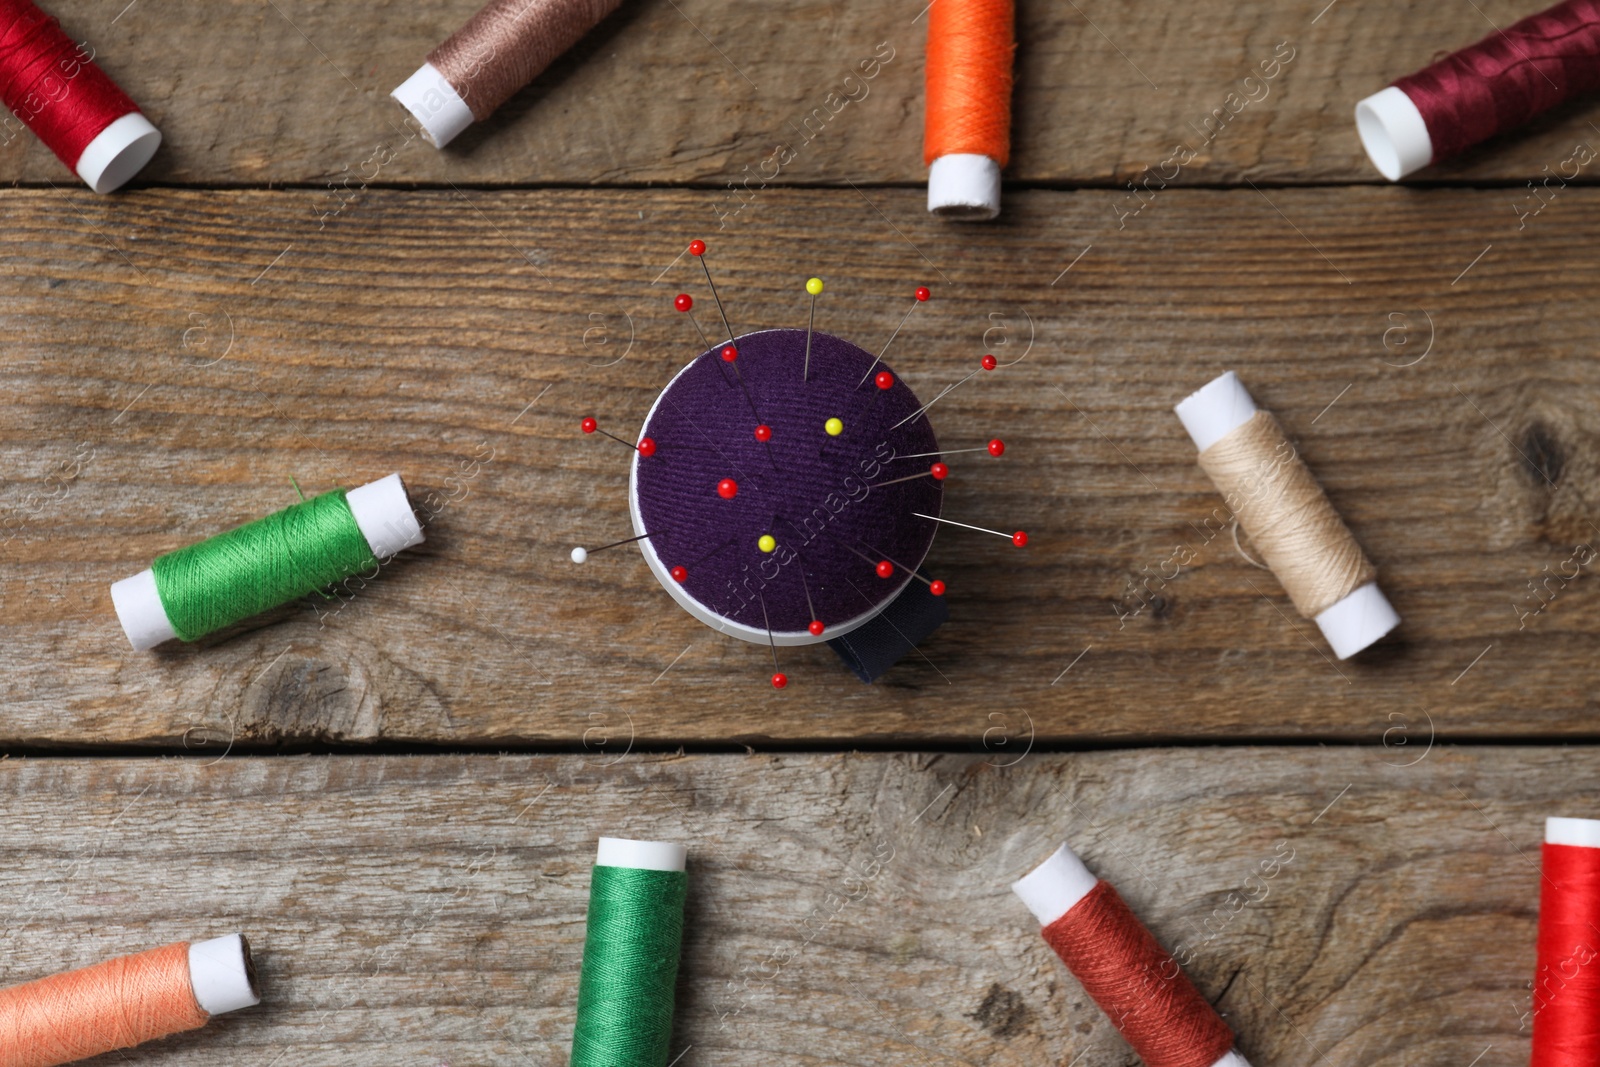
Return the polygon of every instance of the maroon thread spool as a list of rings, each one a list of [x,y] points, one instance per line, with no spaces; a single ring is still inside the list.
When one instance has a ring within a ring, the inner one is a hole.
[[[1568,0],[1492,34],[1359,102],[1355,110],[1358,133],[1373,165],[1389,180],[1398,180],[1497,135],[1520,127],[1538,115],[1577,96],[1600,89],[1600,0]]]

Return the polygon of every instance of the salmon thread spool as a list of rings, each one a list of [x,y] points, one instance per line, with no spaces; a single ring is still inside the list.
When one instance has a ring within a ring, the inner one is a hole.
[[[175,944],[0,990],[0,1067],[54,1067],[201,1028],[214,1016],[259,1004],[259,987],[247,940],[236,934],[201,942]]]
[[[0,100],[71,170],[97,193],[108,193],[122,186],[149,162],[161,143],[161,134],[136,105],[84,51],[62,31],[58,20],[27,0],[0,0]]]
[[[1600,89],[1600,0],[1566,0],[1546,10],[1527,17],[1398,81],[1359,102],[1354,109],[1358,135],[1373,165],[1392,182],[1517,127],[1575,97]]]
[[[1055,853],[1011,887],[1039,921],[1042,936],[1148,1067],[1249,1067],[1248,1061],[1235,1049],[1231,1030],[1110,884],[1095,877],[1065,843]]]
[[[936,216],[956,221],[979,221],[996,218],[1001,207],[1001,172],[1009,161],[1014,46],[1014,0],[936,0],[927,8],[928,28],[925,86],[924,163],[929,167],[928,210]]]

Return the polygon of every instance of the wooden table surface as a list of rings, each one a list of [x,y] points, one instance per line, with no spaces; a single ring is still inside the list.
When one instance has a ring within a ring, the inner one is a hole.
[[[263,942],[268,1003],[128,1061],[157,1064],[561,1064],[566,1057],[592,839],[601,834],[674,837],[691,845],[692,916],[676,1046],[696,1063],[952,1064],[1128,1061],[1130,1054],[1045,949],[1005,885],[1069,835],[1169,943],[1185,939],[1282,840],[1297,852],[1280,892],[1215,935],[1193,972],[1263,1063],[1506,1065],[1524,1060],[1541,817],[1595,814],[1600,436],[1599,188],[1566,161],[1600,143],[1600,100],[1578,101],[1401,187],[1378,180],[1349,116],[1356,99],[1530,11],[1505,0],[1020,4],[1013,161],[1001,220],[953,226],[927,216],[921,156],[923,5],[631,1],[491,119],[441,153],[412,135],[388,94],[473,3],[61,3],[50,7],[164,131],[164,148],[128,191],[95,197],[25,131],[0,142],[8,239],[0,249],[0,754],[3,844],[0,984],[173,938],[243,927]],[[817,326],[875,349],[891,336],[916,284],[933,288],[887,358],[926,397],[994,351],[1005,364],[934,409],[947,447],[1005,437],[1005,458],[952,465],[946,514],[1031,533],[1028,549],[946,529],[929,560],[950,586],[951,622],[873,686],[859,684],[824,646],[783,651],[788,690],[772,691],[768,650],[717,636],[677,609],[630,549],[572,566],[568,549],[628,536],[625,455],[577,431],[584,414],[631,428],[698,341],[670,299],[702,285],[682,249],[700,236],[739,331],[805,323],[804,277],[827,278]],[[400,471],[428,517],[427,537],[348,602],[311,597],[196,644],[131,653],[107,590],[157,557],[294,501]],[[1225,368],[1276,413],[1374,561],[1404,624],[1370,652],[1339,663],[1271,576],[1241,557],[1171,406]],[[838,888],[885,841],[897,857],[861,899]],[[761,165],[784,143],[795,159],[768,180]]]

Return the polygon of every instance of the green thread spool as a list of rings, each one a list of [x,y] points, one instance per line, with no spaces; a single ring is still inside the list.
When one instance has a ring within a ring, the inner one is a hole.
[[[568,1067],[667,1067],[687,883],[684,846],[601,837],[592,882],[575,1029]]]
[[[112,585],[113,602],[128,638],[136,650],[145,650],[174,637],[188,642],[358,574],[368,579],[379,561],[424,540],[398,473],[349,491],[337,490],[302,502],[202,542],[160,556],[148,570]]]

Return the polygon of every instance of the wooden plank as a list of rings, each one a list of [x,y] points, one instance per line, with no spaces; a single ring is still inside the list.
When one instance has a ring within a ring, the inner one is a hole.
[[[311,192],[143,192],[118,201],[47,191],[10,193],[0,454],[6,567],[0,570],[0,737],[6,745],[413,743],[434,744],[843,742],[1022,744],[1024,739],[1380,737],[1398,714],[1456,737],[1592,736],[1597,664],[1591,545],[1600,397],[1592,303],[1597,192],[1570,190],[1519,233],[1498,192],[1364,190],[1168,191],[1116,230],[1117,192],[1021,194],[1009,221],[961,237],[924,219],[916,192],[767,191],[758,202],[762,235],[718,238],[710,259],[739,330],[804,322],[804,276],[828,278],[817,324],[873,348],[889,336],[915,283],[932,282],[936,298],[908,322],[887,358],[924,395],[965,373],[984,349],[1027,357],[943,401],[934,422],[948,448],[1005,436],[1006,458],[955,465],[947,514],[1030,530],[1029,549],[945,530],[930,560],[948,583],[954,620],[876,686],[860,686],[823,647],[784,652],[788,691],[767,688],[768,650],[717,636],[676,609],[629,550],[572,567],[568,548],[628,535],[623,454],[576,429],[584,414],[635,426],[675,367],[692,353],[692,329],[669,305],[680,286],[705,296],[681,250],[711,194],[691,192],[376,192],[317,232]],[[428,541],[347,602],[309,598],[223,638],[142,655],[128,651],[106,589],[158,555],[292,503],[291,475],[310,493],[400,470],[431,517]],[[1282,420],[1375,561],[1405,622],[1396,639],[1350,663],[1335,663],[1271,578],[1237,554],[1171,404],[1230,366]]]
[[[373,183],[709,183],[723,190],[723,209],[738,208],[728,183],[922,182],[923,4],[869,5],[802,0],[752,5],[723,0],[629,3],[491,120],[441,153],[411,136],[388,93],[477,6],[473,0],[319,4],[306,0],[121,5],[64,0],[50,6],[163,128],[167,144],[141,181],[211,184],[311,183],[334,204]],[[1121,185],[1151,168],[1176,183],[1377,181],[1358,144],[1350,114],[1356,101],[1444,52],[1464,46],[1540,6],[1511,0],[1442,4],[1369,0],[1171,4],[1155,9],[1126,0],[1020,4],[1013,180]],[[1578,142],[1593,143],[1600,102],[1587,100],[1540,120],[1528,130],[1427,175],[1428,180],[1515,180],[1558,174]],[[0,181],[70,182],[71,178],[25,131],[0,147]],[[1162,166],[1180,144],[1194,152],[1187,164]],[[1273,79],[1245,82],[1265,65]]]
[[[180,1067],[274,1061],[330,1064],[563,1062],[570,1039],[595,837],[613,832],[686,842],[692,883],[673,1043],[684,1064],[1019,1064],[1128,1061],[1128,1049],[1047,948],[1008,885],[1066,838],[1123,894],[1233,1025],[1253,1063],[1466,1064],[1492,1045],[1497,1063],[1525,1060],[1543,817],[1593,813],[1600,762],[1594,751],[1547,748],[1401,750],[1376,746],[1356,749],[1240,748],[1037,756],[1007,768],[972,756],[479,757],[13,761],[0,765],[0,793],[9,831],[0,845],[0,886],[7,902],[0,981],[9,984],[133,949],[241,928],[255,941],[266,1001],[126,1061]]]

